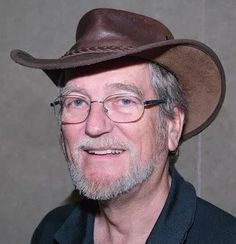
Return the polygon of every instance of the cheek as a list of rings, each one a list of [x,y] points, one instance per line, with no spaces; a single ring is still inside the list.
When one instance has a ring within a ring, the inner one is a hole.
[[[153,158],[154,156],[157,152],[157,139],[158,141],[157,134],[157,129],[151,125],[144,131],[144,132],[141,139],[142,144],[141,145],[141,149],[142,157],[145,157],[144,160],[148,160],[149,158]]]
[[[138,122],[132,124],[128,124],[127,126],[123,128],[123,133],[127,138],[134,146],[137,159],[141,162],[145,162],[151,158],[153,158],[157,152],[156,153],[158,137],[157,124],[155,120],[149,118],[142,121],[142,120]]]
[[[63,125],[62,128],[63,138],[64,136],[65,145],[69,159],[71,160],[71,152],[75,144],[79,142],[80,139],[82,134],[81,129],[78,125],[73,125],[67,124],[69,125]]]
[[[147,118],[141,128],[145,128],[142,131],[141,135],[140,133],[141,147],[141,156],[144,161],[150,160],[155,160],[159,161],[163,159],[161,159],[161,155],[166,151],[167,145],[167,140],[165,136],[163,135],[164,131],[164,127],[162,130],[160,127],[160,121],[158,118],[158,110],[152,111],[150,110],[148,115],[150,115],[145,118]]]
[[[68,142],[70,144],[78,141],[82,135],[84,128],[83,130],[84,125],[82,124],[66,124],[68,125],[63,125],[62,128],[63,133],[65,138]]]

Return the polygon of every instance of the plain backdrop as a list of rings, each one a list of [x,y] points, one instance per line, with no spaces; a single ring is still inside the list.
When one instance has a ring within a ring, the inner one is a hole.
[[[177,165],[184,177],[195,185],[198,195],[231,213],[236,215],[236,140],[236,95],[236,50],[235,46],[236,40],[236,0],[230,0],[141,0],[55,0],[1,0],[0,5],[0,137],[0,156],[1,160],[0,169],[0,244],[29,243],[33,231],[41,219],[48,211],[61,204],[70,193],[73,188],[68,174],[66,165],[58,144],[58,128],[49,104],[57,94],[57,90],[42,71],[28,69],[15,64],[9,57],[10,50],[16,48],[26,50],[38,57],[58,57],[65,53],[73,43],[77,24],[81,16],[88,10],[98,7],[109,7],[130,10],[145,14],[163,21],[171,30],[177,38],[185,38],[196,39],[210,45],[220,57],[225,68],[227,80],[227,93],[224,105],[219,115],[212,125],[200,135],[186,142],[182,145],[180,158]]]

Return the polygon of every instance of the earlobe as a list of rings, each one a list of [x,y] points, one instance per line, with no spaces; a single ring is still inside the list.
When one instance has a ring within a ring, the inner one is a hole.
[[[179,110],[180,109],[175,108],[174,111],[174,118],[170,120],[169,119],[167,123],[168,131],[168,147],[169,151],[175,151],[178,146],[180,138],[182,133],[184,122],[184,113]]]

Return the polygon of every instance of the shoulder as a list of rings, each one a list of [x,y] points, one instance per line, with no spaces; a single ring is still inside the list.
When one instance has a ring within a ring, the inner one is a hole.
[[[197,198],[196,207],[195,217],[190,231],[188,235],[188,240],[192,240],[191,243],[236,243],[236,218],[228,213],[206,201],[200,198]]]
[[[32,237],[31,244],[50,244],[54,243],[57,238],[65,240],[76,238],[79,235],[83,236],[86,226],[92,226],[93,221],[96,213],[98,209],[97,202],[95,201],[84,199],[80,199],[82,200],[74,204],[70,204],[56,208],[47,214],[40,223],[36,229]],[[78,225],[80,227],[78,230]]]
[[[58,207],[48,213],[42,220],[38,226],[35,230],[33,235],[32,237],[31,244],[44,243],[53,243],[53,236],[71,214],[73,210],[74,210],[76,206],[74,205],[66,205],[64,206]]]

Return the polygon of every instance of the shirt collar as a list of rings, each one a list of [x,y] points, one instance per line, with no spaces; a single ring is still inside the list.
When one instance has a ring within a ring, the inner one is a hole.
[[[81,202],[78,207],[77,205],[75,208],[57,232],[55,233],[54,238],[58,243],[63,244],[68,244],[66,243],[75,244],[80,243],[82,244],[93,243],[94,218],[98,207],[96,202],[88,200],[89,201],[81,201]]]
[[[170,244],[183,243],[189,230],[193,223],[196,207],[196,194],[193,186],[181,177],[174,167],[170,167],[170,173],[172,180],[171,187],[165,204],[158,219],[155,224],[146,242],[148,244],[155,243]],[[98,208],[96,202],[87,199],[74,209],[61,227],[54,236],[58,243],[93,243],[94,218]]]
[[[189,183],[185,181],[179,174],[174,167],[170,168],[170,173],[172,180],[170,191],[168,197],[160,215],[146,242],[147,244],[156,243],[160,243],[164,244],[166,243],[170,244],[183,243],[189,230],[193,223],[196,209],[196,195],[194,187]]]

